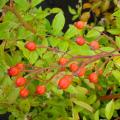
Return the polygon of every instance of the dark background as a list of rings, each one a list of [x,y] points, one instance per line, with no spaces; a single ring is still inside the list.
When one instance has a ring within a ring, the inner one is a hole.
[[[61,8],[63,11],[65,16],[65,20],[66,20],[65,26],[63,30],[64,31],[66,31],[70,23],[71,24],[75,21],[72,21],[72,16],[69,12],[68,10],[68,6],[71,6],[72,8],[76,8],[77,3],[78,5],[78,0],[45,0],[41,5],[43,9],[48,8],[46,7],[52,8],[56,8],[54,7]],[[51,23],[54,17],[54,15],[52,15],[48,17],[48,18]],[[36,6],[39,7],[39,6],[40,5]],[[85,3],[85,0],[84,1]]]

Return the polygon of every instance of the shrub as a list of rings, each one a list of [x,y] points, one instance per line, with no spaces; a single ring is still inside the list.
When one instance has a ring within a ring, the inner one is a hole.
[[[3,114],[7,112],[11,113],[9,117],[10,120],[49,120],[79,120],[80,116],[84,120],[90,119],[99,120],[99,118],[106,118],[109,120],[113,117],[117,118],[119,115],[116,111],[120,109],[120,101],[119,99],[120,95],[119,91],[120,79],[120,41],[119,32],[120,26],[119,22],[120,16],[120,9],[116,10],[113,14],[115,24],[106,28],[104,25],[98,24],[91,25],[84,21],[76,21],[75,24],[71,24],[66,32],[61,31],[65,24],[65,19],[63,11],[58,8],[47,8],[43,10],[41,7],[37,8],[35,7],[44,0],[33,0],[29,1],[25,0],[16,0],[8,2],[8,0],[2,0],[0,4],[0,8],[2,12],[2,16],[0,18],[0,43],[1,41],[0,50],[0,114]],[[56,14],[51,24],[46,17],[52,14]]]

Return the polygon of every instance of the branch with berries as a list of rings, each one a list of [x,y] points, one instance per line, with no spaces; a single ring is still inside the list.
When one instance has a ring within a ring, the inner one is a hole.
[[[45,82],[44,85],[38,85],[36,88],[36,93],[40,95],[42,95],[46,92],[46,88],[45,84],[46,84],[47,84],[53,80],[57,74],[61,73],[63,71],[65,72],[69,65],[69,69],[71,73],[72,74],[64,74],[63,77],[58,80],[58,85],[59,89],[63,89],[64,90],[68,88],[72,83],[74,75],[80,77],[81,77],[85,76],[86,70],[87,72],[86,66],[102,58],[105,58],[106,56],[107,60],[104,63],[102,67],[101,67],[96,71],[90,74],[89,74],[88,78],[91,83],[98,84],[98,77],[100,74],[101,76],[103,72],[102,68],[107,64],[109,60],[112,60],[108,57],[120,56],[120,54],[116,54],[114,53],[120,50],[120,49],[117,49],[110,52],[102,52],[95,55],[88,56],[86,55],[80,55],[76,56],[70,55],[71,58],[69,59],[63,57],[59,59],[57,64],[54,66],[50,66],[46,68],[34,67],[36,66],[28,65],[24,65],[23,63],[19,63],[12,67],[8,69],[8,74],[11,76],[19,76],[20,72],[24,72],[28,74],[24,77],[20,76],[21,77],[16,77],[16,79],[15,83],[17,87],[21,87],[28,84],[26,78],[27,80],[27,77],[31,76],[31,80],[32,78],[33,80],[38,73],[40,74],[44,72],[51,72],[51,70],[58,69],[58,72],[54,74],[53,75],[49,80],[46,80],[46,83]],[[61,53],[68,54],[64,52],[59,50],[59,49],[48,46],[37,46],[35,42],[31,41],[25,44],[25,48],[29,50],[31,52],[36,51],[36,49],[43,48],[47,48],[47,50],[52,51],[54,51],[56,54],[60,52]],[[93,41],[89,44],[92,49],[95,50],[99,49],[99,44],[97,41]],[[22,97],[26,97],[29,95],[29,91],[27,88],[23,88],[22,90],[21,88],[20,94]],[[78,39],[77,37],[76,44],[77,44],[81,46],[84,44],[85,44],[85,42],[84,38],[80,37]],[[99,98],[102,100],[103,99],[114,99],[114,94],[113,97],[104,96]],[[82,59],[82,62],[76,62],[74,61],[78,61],[78,59]],[[118,95],[117,95],[118,97],[120,96]]]
[[[59,54],[58,53],[63,55],[55,64],[56,65],[49,65],[51,66],[45,68],[37,67],[32,65],[28,65],[23,63],[19,63],[9,68],[8,71],[9,76],[14,77],[16,77],[16,82],[15,80],[16,87],[22,87],[21,91],[20,89],[20,94],[22,97],[26,97],[29,95],[29,91],[26,86],[31,82],[26,79],[30,77],[32,78],[30,79],[40,79],[38,75],[39,74],[45,73],[49,73],[52,71],[57,69],[57,72],[50,77],[43,85],[38,85],[36,88],[36,93],[40,95],[43,95],[46,91],[46,84],[48,84],[58,75],[62,72],[70,71],[69,72],[69,74],[64,74],[57,82],[59,88],[64,90],[68,88],[72,83],[74,76],[81,77],[85,77],[85,76],[87,69],[87,65],[91,64],[103,58],[107,59],[103,62],[102,66],[87,76],[90,82],[96,85],[98,84],[99,80],[98,81],[98,76],[103,74],[103,69],[108,62],[114,57],[116,56],[120,56],[119,52],[120,50],[117,46],[113,38],[109,36],[104,32],[102,32],[98,30],[95,31],[98,31],[100,34],[100,36],[105,36],[114,46],[115,50],[109,52],[101,51],[100,49],[99,38],[90,42],[89,42],[82,36],[77,36],[75,41],[78,46],[80,47],[86,44],[90,47],[90,49],[96,52],[96,55],[73,55],[68,53],[70,52],[65,52],[56,47],[47,46],[43,45],[38,45],[34,42],[32,41],[26,42],[24,47],[31,52],[33,52],[40,48],[45,48],[48,50],[46,51],[51,51],[55,53],[55,54]],[[45,40],[43,39],[51,36],[54,37],[61,39],[65,39],[64,38],[63,36],[56,36],[51,34],[45,35],[38,35],[36,30],[31,24],[24,21],[22,17],[19,12],[15,9],[13,5],[13,1],[11,0],[10,5],[10,7],[6,5],[4,8],[5,11],[10,11],[16,16],[23,27],[31,32],[35,35],[41,39],[39,40]],[[93,27],[87,25],[86,22],[80,21],[76,22],[75,21],[74,25],[78,30],[85,29],[93,29]],[[108,97],[104,96],[106,97],[102,97],[99,99],[114,99],[114,97]],[[64,57],[64,55],[68,55],[71,58],[67,59],[69,58]],[[26,76],[20,76],[21,71]],[[96,50],[100,51],[97,54]],[[68,38],[67,40],[71,42]]]

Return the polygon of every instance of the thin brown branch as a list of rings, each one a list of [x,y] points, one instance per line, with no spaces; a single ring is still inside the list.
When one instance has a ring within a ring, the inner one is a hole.
[[[57,77],[58,77],[58,75],[62,72],[59,70],[45,82],[48,84],[51,80],[52,80]]]
[[[36,69],[31,72],[30,70],[30,73],[25,76],[26,78],[34,74],[38,74],[39,72],[39,74],[46,71],[46,70],[56,68],[56,69],[60,66],[51,66],[49,67]]]
[[[116,49],[117,48],[119,47],[117,46],[115,41],[114,41],[112,37],[109,36],[103,32],[99,31],[99,30],[94,28],[90,26],[86,26],[90,29],[94,29],[102,35],[106,37],[106,39],[107,37],[109,41],[114,45],[115,45]]]
[[[33,27],[33,26],[29,24],[25,21],[24,20],[20,14],[14,7],[10,7],[6,5],[5,7],[4,5],[4,9],[12,12],[18,19],[22,26],[24,26],[26,29],[34,34],[38,33],[37,32]],[[37,36],[41,39],[43,39],[43,36]]]
[[[101,95],[99,99],[102,101],[107,100],[116,99],[120,98],[120,94],[113,94],[109,95],[106,95],[102,96]]]
[[[14,0],[10,0],[10,7],[13,8],[14,4]]]
[[[66,52],[59,50],[58,48],[52,47],[41,45],[39,45],[38,48],[46,48],[51,51],[53,51],[57,53],[59,52],[65,54],[69,55],[69,56],[73,57],[74,56]]]

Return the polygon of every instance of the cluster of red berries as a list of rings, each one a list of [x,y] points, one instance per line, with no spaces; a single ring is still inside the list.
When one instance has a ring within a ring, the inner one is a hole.
[[[78,63],[71,63],[69,66],[70,71],[76,73],[78,77],[81,77],[85,75],[86,69],[85,67],[79,67]],[[65,75],[64,77],[60,79],[58,84],[59,88],[64,89],[68,88],[72,81],[73,76],[71,75]],[[98,74],[100,75],[101,75],[103,71],[102,70],[101,68],[98,72],[98,73],[97,75],[97,72],[95,72],[91,73],[88,77],[89,81],[96,84],[97,83],[98,83]],[[65,58],[61,58],[59,61],[59,63],[62,67],[66,65],[67,64],[69,60]]]
[[[34,41],[30,41],[25,44],[25,48],[26,48],[30,51],[35,51],[37,47],[36,43],[32,42]],[[91,49],[95,50],[99,49],[100,46],[97,40],[95,40],[91,42],[90,41],[89,45],[91,48]],[[86,42],[86,41],[83,36],[78,36],[76,39],[76,43],[81,46],[85,44]],[[86,23],[87,22],[79,21],[74,23],[75,27],[79,29],[83,29],[85,27]]]
[[[8,71],[8,75],[11,76],[16,76],[16,80],[15,81],[16,87],[22,87],[22,89],[20,91],[20,96],[23,97],[27,97],[29,94],[29,90],[28,89],[24,87],[27,81],[26,78],[25,78],[21,76],[19,76],[19,73],[23,71],[25,67],[26,66],[22,63],[20,63],[16,64],[16,65],[9,68]],[[43,85],[38,85],[36,88],[36,94],[41,95],[43,95],[46,91],[46,87]]]
[[[91,47],[91,49],[95,50],[99,49],[100,45],[99,45],[98,41],[95,40],[90,43],[89,42],[89,46]],[[81,46],[85,44],[86,42],[86,41],[83,36],[78,36],[76,39],[76,43]],[[86,23],[82,21],[77,21],[79,22],[75,22],[75,24],[74,24],[76,28],[81,29],[83,29],[85,27]]]
[[[100,46],[97,40],[95,40],[91,42],[90,41],[89,45],[91,48],[91,49],[95,50],[99,49]],[[81,36],[80,36],[76,38],[76,43],[81,46],[85,44],[86,42],[86,40]]]
[[[17,76],[20,72],[24,70],[25,67],[23,63],[20,63],[16,64],[16,65],[9,68],[8,71],[8,75],[11,76]]]
[[[16,87],[22,87],[22,89],[20,91],[20,96],[23,97],[27,97],[29,95],[29,91],[28,89],[24,87],[27,82],[26,78],[23,77],[18,74],[23,71],[25,69],[25,65],[23,63],[19,63],[14,66],[10,67],[8,70],[8,75],[11,76],[16,76],[16,82],[15,80]],[[78,63],[74,62],[76,63],[71,63],[69,66],[70,71],[74,73],[79,77],[81,77],[85,75],[86,69],[85,67],[79,67]],[[60,89],[64,89],[68,88],[71,83],[72,83],[73,75],[66,75],[62,77],[58,82],[58,86]],[[30,41],[25,44],[25,48],[29,50],[30,51],[34,51],[38,48],[37,47],[36,43],[35,43],[31,41]],[[46,87],[43,85],[38,85],[36,88],[36,94],[43,95],[46,91]],[[98,81],[98,76],[96,72],[94,72],[90,74],[88,78],[90,82],[97,83]],[[65,66],[69,61],[69,60],[65,58],[61,58],[59,61],[59,63],[61,66],[61,70],[65,71]],[[76,43],[81,46],[85,44],[86,42],[86,40],[81,36],[80,36],[76,38]],[[85,22],[79,21],[78,22],[74,22],[76,23],[74,24],[76,28],[80,29],[85,28],[83,27],[87,24]],[[99,49],[99,43],[97,41],[93,41],[89,44],[92,49],[95,50]],[[102,74],[102,70],[98,72],[100,73],[98,74]]]
[[[43,85],[38,85],[36,88],[36,92],[35,93],[39,95],[41,95],[45,94],[46,90],[46,87]],[[29,90],[25,88],[24,88],[20,90],[20,96],[23,97],[27,97],[29,94]]]

